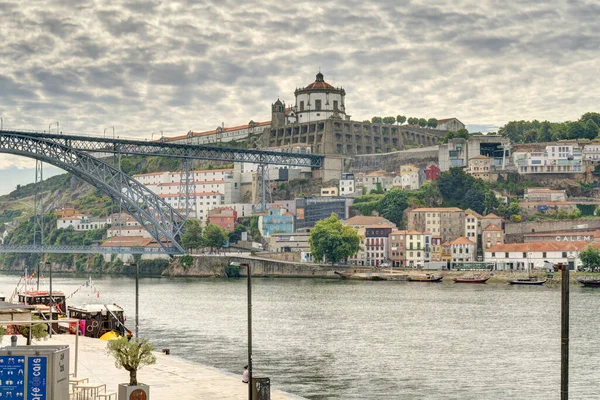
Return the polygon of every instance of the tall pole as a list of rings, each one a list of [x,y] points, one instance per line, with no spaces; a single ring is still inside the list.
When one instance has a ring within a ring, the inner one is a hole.
[[[242,264],[246,266],[247,274],[247,295],[248,317],[248,400],[252,400],[252,303],[251,280],[251,272],[250,263]]]
[[[40,277],[40,263],[38,263],[37,270],[37,280],[36,291],[39,291]]]
[[[136,285],[135,294],[136,298],[135,301],[135,333],[136,339],[139,339],[139,267],[137,263],[135,264],[136,270]]]
[[[569,353],[569,273],[570,263],[561,265],[562,285],[562,295],[561,318],[561,400],[568,400],[568,375]]]
[[[51,316],[53,316],[53,312],[54,302],[53,297],[52,276],[52,263],[46,262],[49,266],[49,286],[50,306],[50,319],[55,319]],[[51,325],[50,327],[50,331],[49,335],[51,339],[52,337],[52,332],[53,330]]]

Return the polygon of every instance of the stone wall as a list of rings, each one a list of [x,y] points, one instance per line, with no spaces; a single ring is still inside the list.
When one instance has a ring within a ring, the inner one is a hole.
[[[383,154],[379,154],[357,155],[346,159],[346,164],[345,169],[349,172],[362,172],[367,173],[379,170],[385,170],[389,172],[398,172],[401,165],[410,164],[414,164],[418,167],[423,168],[431,161],[438,162],[438,145],[428,147],[406,150]]]
[[[181,262],[181,257],[176,257],[171,263],[168,269],[162,273],[165,276],[183,276],[206,277],[226,277],[225,268],[233,262],[237,264],[244,263],[250,263],[253,276],[284,277],[309,277],[332,278],[340,278],[333,271],[341,271],[348,272],[348,268],[335,268],[313,264],[289,262],[259,258],[227,256],[215,256],[207,255],[205,256],[194,256],[193,261],[191,266],[184,266]],[[241,275],[246,276],[246,270],[242,267]]]
[[[596,218],[590,219],[580,218],[582,219],[551,220],[516,223],[507,222],[505,225],[505,237],[506,243],[518,243],[523,242],[523,235],[527,233],[546,233],[566,231],[574,231],[578,230],[572,228],[585,225],[588,227],[578,229],[583,231],[593,229],[600,229],[600,219]]]

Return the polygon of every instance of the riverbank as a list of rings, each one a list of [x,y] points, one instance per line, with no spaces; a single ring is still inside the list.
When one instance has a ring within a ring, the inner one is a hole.
[[[208,399],[246,400],[248,396],[248,385],[241,382],[242,367],[238,375],[232,374],[169,355],[156,352],[157,361],[155,365],[142,368],[138,373],[138,380],[150,385],[151,399],[172,399],[185,400]],[[84,337],[79,337],[79,348],[78,377],[88,377],[91,383],[106,384],[107,391],[117,391],[118,383],[127,382],[129,375],[127,371],[115,367],[113,359],[106,352],[106,341]],[[53,335],[52,339],[33,342],[33,346],[40,345],[70,345],[70,371],[74,372],[75,342],[75,335]],[[278,400],[299,399],[303,398],[271,389],[271,399]],[[4,336],[2,340],[2,347],[10,345],[10,336]],[[25,345],[25,338],[19,336],[19,345]],[[245,361],[241,360],[240,365]]]

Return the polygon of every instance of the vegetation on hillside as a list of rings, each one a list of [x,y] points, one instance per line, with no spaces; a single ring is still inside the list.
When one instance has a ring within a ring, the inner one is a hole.
[[[569,139],[594,139],[598,137],[600,124],[600,113],[593,112],[589,112],[582,115],[577,121],[555,122],[532,120],[534,121],[510,121],[499,130],[499,134],[508,138],[514,143],[548,142]]]

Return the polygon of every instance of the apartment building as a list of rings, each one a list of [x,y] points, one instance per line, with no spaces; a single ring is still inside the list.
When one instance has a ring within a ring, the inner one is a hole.
[[[341,196],[350,195],[354,194],[356,188],[355,179],[355,175],[352,173],[342,173],[340,178],[339,185],[339,193]]]
[[[100,229],[104,228],[107,225],[109,225],[107,218],[94,218],[83,215],[74,215],[70,216],[64,217],[57,219],[57,229],[72,229],[76,231],[86,231]]]
[[[400,186],[405,190],[418,190],[420,187],[420,172],[419,168],[411,164],[403,165],[400,167],[400,171],[399,175],[400,179]]]
[[[485,261],[494,263],[497,269],[514,270],[541,269],[546,268],[548,261],[555,264],[573,262],[577,270],[582,265],[578,255],[590,245],[597,245],[586,241],[570,242],[557,241],[555,242],[538,242],[507,244],[499,244],[485,250]]]
[[[457,239],[465,234],[465,211],[455,207],[448,208],[419,208],[412,210],[407,213],[408,219],[407,230],[412,231],[427,232],[436,237],[440,237],[443,242]]]
[[[452,257],[452,262],[455,263],[469,262],[476,261],[476,251],[477,247],[476,243],[472,241],[465,237],[461,237],[449,243],[450,244]]]
[[[490,224],[483,230],[481,238],[482,246],[486,249],[490,248],[499,244],[504,244],[504,231],[498,225]]]
[[[405,252],[406,236],[407,231],[392,229],[388,240],[389,244],[389,253],[388,257],[390,264],[394,267],[406,267],[406,256]]]
[[[470,159],[469,158],[467,170],[466,172],[475,178],[488,182],[493,182],[497,180],[498,175],[495,171],[492,158],[483,155],[479,155]]]
[[[521,151],[515,151],[513,154],[513,161],[517,167],[517,171],[521,174],[558,173],[581,173],[585,172],[582,166],[583,161],[581,149],[577,143],[560,142],[556,142],[545,146],[544,151],[529,151],[525,150]]]

